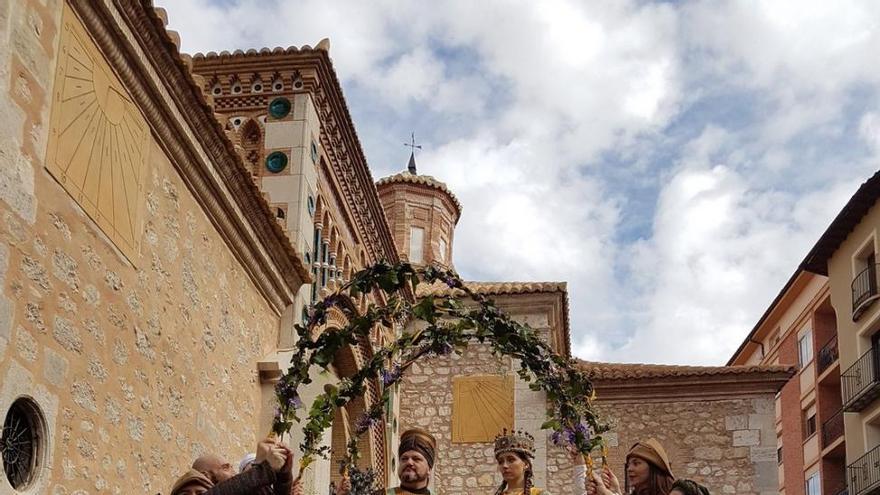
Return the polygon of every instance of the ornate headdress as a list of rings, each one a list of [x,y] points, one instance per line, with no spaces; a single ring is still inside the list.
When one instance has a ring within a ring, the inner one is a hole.
[[[496,436],[494,443],[494,454],[496,458],[503,453],[514,452],[522,454],[530,458],[534,458],[535,449],[534,444],[534,437],[530,434],[524,431],[516,430],[510,432],[505,428],[500,435]]]

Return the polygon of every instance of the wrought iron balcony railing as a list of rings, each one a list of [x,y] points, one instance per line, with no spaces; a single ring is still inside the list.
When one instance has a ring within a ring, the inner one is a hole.
[[[822,424],[822,448],[826,448],[843,435],[844,431],[843,410],[841,409]]]
[[[880,446],[877,446],[851,464],[847,466],[847,477],[849,481],[848,490],[853,495],[871,495],[880,492]]]
[[[818,364],[817,374],[820,374],[838,360],[839,355],[838,352],[838,344],[837,337],[833,336],[820,350],[817,357],[817,366]]]
[[[872,263],[859,273],[853,280],[851,285],[852,293],[852,318],[855,322],[861,315],[880,295],[878,292],[878,273],[877,264]]]
[[[841,376],[841,393],[845,411],[852,412],[859,412],[875,400],[880,393],[880,382],[878,382],[878,365],[876,349],[871,348],[864,354],[849,368]]]

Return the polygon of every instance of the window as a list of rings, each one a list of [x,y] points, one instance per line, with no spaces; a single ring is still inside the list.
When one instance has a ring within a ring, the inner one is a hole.
[[[782,448],[781,446],[777,448],[777,463],[781,465],[783,461],[783,446]]]
[[[806,495],[821,495],[820,487],[820,483],[819,472],[817,472],[812,475],[806,480]]]
[[[43,466],[44,449],[47,436],[45,421],[36,403],[26,398],[19,398],[13,402],[6,414],[1,432],[0,445],[4,446],[2,452],[3,470],[10,485],[17,491],[23,491],[32,487]]]
[[[308,212],[310,216],[314,216],[315,210],[315,201],[312,195],[310,194],[307,199],[307,204]]]
[[[817,428],[816,415],[816,409],[815,404],[808,407],[804,412],[804,437],[807,438],[811,436],[815,433]]]
[[[316,164],[318,160],[318,150],[315,142],[311,141],[310,151],[311,157],[312,162]]]
[[[412,227],[410,231],[409,261],[415,263],[421,263],[423,260],[424,229],[417,227]]]
[[[446,240],[441,238],[439,241],[439,248],[438,257],[441,262],[445,262],[446,260],[447,244]]]
[[[812,341],[812,333],[810,329],[807,329],[799,338],[798,342],[799,356],[799,363],[801,367],[805,366],[811,361],[813,356]]]
[[[320,260],[321,232],[321,229],[317,228],[314,231],[314,255],[313,257],[316,263]]]

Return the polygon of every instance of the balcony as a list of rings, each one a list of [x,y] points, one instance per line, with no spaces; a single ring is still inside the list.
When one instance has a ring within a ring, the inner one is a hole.
[[[873,449],[847,467],[847,477],[849,481],[848,491],[853,495],[872,495],[880,493],[880,446]]]
[[[832,445],[834,441],[841,437],[844,433],[843,409],[842,409],[822,424],[822,448],[825,449]]]
[[[837,337],[834,336],[822,347],[818,353],[817,360],[817,375],[821,375],[823,371],[835,363],[839,358]]]
[[[878,363],[875,349],[871,348],[863,355],[848,369],[841,376],[841,393],[845,412],[859,412],[873,402],[880,394],[880,381],[878,381]]]
[[[880,297],[878,293],[877,264],[871,263],[855,277],[851,285],[852,293],[852,317],[853,321],[857,321],[860,316]]]

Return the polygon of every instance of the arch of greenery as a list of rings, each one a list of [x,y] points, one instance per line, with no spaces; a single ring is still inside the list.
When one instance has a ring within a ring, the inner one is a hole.
[[[332,425],[335,410],[364,395],[369,381],[375,379],[382,384],[383,398],[356,420],[355,433],[347,444],[344,469],[360,474],[364,485],[373,485],[373,478],[357,471],[358,438],[385,417],[384,405],[393,385],[398,382],[412,364],[423,357],[443,356],[460,351],[473,341],[488,345],[494,355],[516,358],[520,364],[517,374],[535,390],[544,390],[548,401],[548,419],[541,427],[552,430],[553,442],[579,452],[591,466],[590,451],[604,445],[602,434],[609,429],[593,408],[594,390],[589,377],[570,359],[559,355],[529,326],[516,322],[497,308],[491,300],[470,290],[455,272],[440,266],[417,267],[408,263],[392,264],[381,262],[355,274],[350,281],[312,306],[307,325],[297,325],[298,340],[291,364],[276,386],[278,405],[272,431],[281,436],[299,422],[303,431],[299,475],[318,457],[327,457],[330,446],[321,445],[324,432]],[[299,393],[300,387],[311,384],[310,371],[328,368],[339,350],[369,338],[371,330],[378,325],[391,328],[408,328],[396,338],[378,349],[355,373],[324,389],[309,406],[302,403]],[[349,321],[345,328],[326,330],[317,335],[317,329],[323,326],[331,308],[342,311]],[[428,295],[414,303],[410,302],[419,284],[441,284],[451,289],[442,295]],[[371,304],[362,314],[349,302],[360,294],[375,294],[382,305]],[[370,492],[371,486],[358,487],[353,474],[353,494]]]

